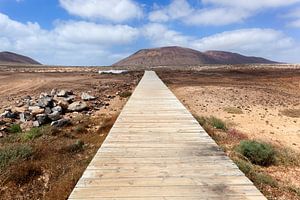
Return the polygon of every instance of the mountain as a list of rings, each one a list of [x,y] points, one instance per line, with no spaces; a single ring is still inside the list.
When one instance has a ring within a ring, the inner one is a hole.
[[[42,64],[36,61],[31,58],[25,56],[10,52],[0,52],[0,64],[33,64],[40,65]]]
[[[251,57],[245,56],[235,53],[228,52],[222,51],[210,51],[202,52],[192,49],[174,46],[169,47],[165,47],[149,49],[143,49],[138,51],[132,55],[112,65],[115,66],[168,66],[175,65],[173,66],[189,65],[212,64],[243,64],[262,63],[266,64],[277,63],[263,58],[257,57]]]

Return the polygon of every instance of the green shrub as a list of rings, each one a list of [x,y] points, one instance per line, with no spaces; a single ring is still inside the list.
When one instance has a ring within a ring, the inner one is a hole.
[[[207,118],[206,118],[202,116],[197,116],[195,117],[198,122],[201,126],[205,126],[203,125],[207,124]]]
[[[261,185],[263,184],[268,185],[272,187],[277,187],[278,185],[277,181],[275,180],[270,176],[262,172],[252,172],[250,176],[250,179],[257,185]]]
[[[220,119],[217,118],[213,116],[212,116],[209,118],[209,122],[214,128],[219,129],[226,131],[227,129],[225,122],[224,122]]]
[[[9,129],[8,128],[9,133],[21,133],[22,131],[22,130],[19,124],[12,124]]]
[[[247,175],[248,174],[253,170],[253,168],[252,164],[244,160],[240,159],[234,159],[234,161],[235,163],[242,172]]]
[[[84,146],[84,142],[81,140],[77,140],[75,143],[68,146],[63,149],[64,150],[70,153],[76,153],[82,151]]]
[[[244,140],[242,141],[241,141],[237,149],[238,153],[239,152],[247,158],[254,164],[255,164],[263,166],[267,166],[275,163],[275,151],[271,145],[265,143],[261,143],[256,141],[250,140]]]
[[[30,146],[21,144],[23,145],[16,145],[7,147],[0,149],[0,169],[6,166],[12,162],[21,159],[25,159],[31,156],[33,152],[32,148]]]
[[[282,148],[280,147],[276,149],[276,164],[280,165],[291,166],[299,166],[300,164],[300,154],[292,150],[287,148]]]
[[[127,98],[131,96],[133,94],[129,91],[124,91],[126,92],[122,92],[118,95],[123,98]]]
[[[32,128],[28,131],[26,133],[25,131],[24,137],[23,135],[25,141],[32,140],[39,137],[43,135],[43,132],[41,130],[43,129],[36,127]]]

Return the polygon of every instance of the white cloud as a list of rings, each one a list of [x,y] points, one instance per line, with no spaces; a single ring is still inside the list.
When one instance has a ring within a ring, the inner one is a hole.
[[[115,22],[121,22],[132,19],[142,17],[143,11],[141,7],[137,3],[132,0],[59,0],[62,7],[68,11],[71,14],[79,16],[83,18],[92,19],[103,19]]]
[[[296,3],[300,2],[300,0],[250,0],[252,1],[244,0],[229,0],[231,1],[225,0],[203,0],[201,1],[205,4],[212,4],[216,6],[221,6],[232,7],[249,10],[254,10],[266,8],[274,8],[278,7],[291,5]]]
[[[36,23],[29,22],[25,24],[11,19],[7,16],[0,13],[0,50],[5,51],[9,50],[31,56],[44,63],[53,64],[79,65],[82,64],[108,64],[116,60],[113,54],[108,51],[114,46],[119,46],[133,42],[139,35],[139,30],[135,28],[125,25],[106,25],[82,21],[77,21],[57,22],[53,30],[44,30]]]
[[[292,5],[300,1],[300,0],[255,0],[251,1],[245,0],[202,0],[203,7],[201,8],[192,7],[187,0],[173,0],[168,6],[161,8],[157,8],[149,13],[149,20],[152,22],[166,22],[170,20],[179,20],[189,25],[212,25],[216,26],[242,22],[246,19],[265,9]]]
[[[142,34],[149,40],[150,40],[153,45],[158,46],[165,46],[180,45],[185,46],[191,38],[187,36],[185,36],[178,32],[171,30],[170,30],[165,26],[161,24],[155,23],[150,23],[152,24],[145,25],[142,29]]]
[[[282,17],[287,18],[290,20],[287,25],[291,27],[298,28],[300,28],[300,7],[295,9],[288,11],[290,12]]]
[[[270,29],[261,29],[257,28],[251,29],[242,29],[224,32],[206,37],[198,38],[184,35],[179,32],[172,30],[161,24],[150,24],[146,26],[145,25],[143,34],[156,46],[184,46],[202,51],[211,50],[221,50],[241,53],[247,55],[260,56],[280,61],[293,62],[299,62],[300,60],[295,56],[298,49],[293,39],[276,30]],[[292,56],[288,56],[285,52],[289,52]]]

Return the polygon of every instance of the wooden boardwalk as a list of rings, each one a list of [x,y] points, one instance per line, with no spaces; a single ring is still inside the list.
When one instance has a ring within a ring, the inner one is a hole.
[[[148,71],[144,76],[118,118],[105,141],[89,165],[68,199],[133,200],[188,200],[211,199],[266,199],[255,187],[252,183],[219,148],[187,110],[157,76],[154,72]]]

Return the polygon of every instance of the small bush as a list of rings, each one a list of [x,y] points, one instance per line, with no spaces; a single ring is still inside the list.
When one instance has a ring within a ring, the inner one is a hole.
[[[224,111],[230,114],[243,114],[243,112],[240,108],[232,107],[227,107],[223,109]]]
[[[9,133],[21,133],[22,131],[22,130],[19,124],[14,124],[12,125],[11,125],[9,129],[8,128]]]
[[[3,168],[12,162],[13,162],[20,159],[26,159],[30,157],[32,155],[33,151],[31,147],[27,145],[19,145],[15,146],[11,146],[0,149],[0,169]]]
[[[290,149],[286,148],[280,148],[280,147],[276,149],[276,164],[280,165],[291,166],[299,166],[300,164],[300,154]]]
[[[207,124],[207,118],[206,118],[202,116],[197,116],[195,117],[198,122],[201,126],[205,126],[203,125]]]
[[[27,163],[22,163],[22,165],[15,165],[10,168],[10,171],[8,177],[8,181],[12,181],[18,185],[22,185],[30,182],[35,178],[43,174],[41,167],[38,164],[29,162],[25,162]]]
[[[83,125],[77,125],[74,129],[75,132],[78,133],[82,133],[86,131],[86,127]]]
[[[234,161],[235,163],[242,172],[247,175],[253,170],[253,168],[252,164],[244,160],[240,159],[234,159]]]
[[[65,151],[69,153],[77,153],[83,150],[84,144],[84,142],[80,140],[77,140],[75,143],[68,146],[62,149]]]
[[[247,158],[254,164],[260,165],[263,166],[267,166],[275,163],[275,152],[272,146],[268,144],[250,140],[244,140],[242,141],[241,141],[237,149],[238,153],[239,152]]]
[[[263,184],[268,185],[272,187],[277,187],[278,185],[277,181],[275,180],[270,176],[264,173],[260,172],[255,172],[253,171],[250,175],[250,179],[257,185],[261,185]]]
[[[118,95],[123,98],[127,98],[131,96],[133,94],[129,91],[124,91],[126,92],[122,92]]]
[[[209,118],[209,122],[214,128],[219,129],[226,131],[227,129],[225,122],[222,121],[222,120],[212,116]]]
[[[230,139],[243,140],[247,139],[248,137],[246,135],[239,131],[235,129],[231,129],[227,131],[227,135]]]
[[[32,128],[23,135],[25,136],[23,136],[25,141],[32,140],[37,138],[41,136],[42,136],[43,132],[42,134],[41,128],[35,127],[33,128]]]

